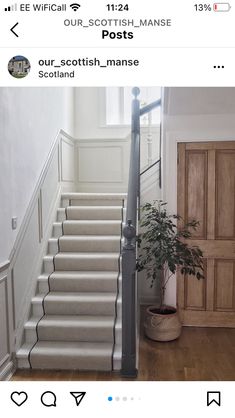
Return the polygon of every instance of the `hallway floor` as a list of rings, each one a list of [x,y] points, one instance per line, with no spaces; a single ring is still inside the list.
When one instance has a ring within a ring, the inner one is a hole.
[[[138,378],[133,380],[147,381],[151,380],[156,381],[201,381],[224,381],[235,380],[235,329],[221,328],[206,328],[184,327],[180,339],[169,343],[160,343],[149,340],[142,333],[140,341],[140,362]],[[54,371],[24,370],[18,370],[12,378],[13,381],[22,380],[42,380],[49,381],[53,380],[76,381],[104,381],[109,380],[118,381],[127,379],[120,377],[119,373],[103,372]]]

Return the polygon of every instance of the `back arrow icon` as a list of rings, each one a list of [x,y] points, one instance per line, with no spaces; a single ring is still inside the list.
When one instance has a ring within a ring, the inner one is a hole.
[[[14,30],[14,28],[20,23],[17,22],[10,30],[16,37],[20,37],[18,35]]]

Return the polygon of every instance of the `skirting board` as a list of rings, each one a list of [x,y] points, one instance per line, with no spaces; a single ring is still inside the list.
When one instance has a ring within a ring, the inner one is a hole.
[[[6,381],[10,380],[12,376],[15,372],[16,368],[12,360],[6,364],[2,369],[0,372],[0,381]]]

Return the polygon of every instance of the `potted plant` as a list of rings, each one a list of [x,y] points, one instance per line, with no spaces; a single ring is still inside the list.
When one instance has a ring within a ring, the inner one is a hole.
[[[137,262],[138,271],[146,270],[147,277],[151,282],[150,286],[152,287],[154,282],[158,280],[158,286],[160,293],[160,306],[151,306],[147,308],[146,319],[144,325],[146,335],[153,340],[162,341],[170,341],[178,338],[181,332],[181,323],[176,308],[164,305],[166,288],[170,279],[176,272],[178,268],[183,275],[196,276],[197,280],[204,278],[203,273],[203,260],[201,250],[196,246],[190,246],[185,240],[192,238],[192,230],[196,230],[199,222],[195,220],[185,223],[179,215],[168,214],[166,208],[166,203],[160,200],[157,200],[152,203],[146,203],[141,209],[142,215],[140,224],[144,231],[138,237],[138,243],[141,250]]]

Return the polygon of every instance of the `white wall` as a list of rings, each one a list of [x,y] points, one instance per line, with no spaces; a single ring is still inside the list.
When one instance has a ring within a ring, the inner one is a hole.
[[[75,89],[75,137],[79,140],[78,151],[78,190],[83,192],[88,191],[106,192],[123,191],[127,191],[129,164],[129,153],[131,138],[131,126],[107,126],[105,120],[105,87],[82,87]],[[145,126],[141,128],[141,169],[145,169],[148,164],[148,127]],[[160,128],[155,126],[151,128],[152,140],[152,162],[159,158],[159,146]],[[143,189],[151,192],[151,185],[149,181],[149,176],[144,176],[143,181]],[[94,157],[85,171],[84,156],[85,152]],[[83,163],[79,165],[79,157],[81,161]],[[103,178],[103,182],[98,180]]]
[[[104,126],[105,116],[104,88],[94,87],[82,87],[75,89],[75,137],[81,139],[106,139],[117,138],[119,139],[126,138],[131,128],[125,127],[110,127]]]
[[[1,148],[0,157],[0,194],[1,198],[0,213],[0,262],[8,259],[15,239],[27,207],[50,149],[60,127],[73,136],[74,132],[74,93],[73,89],[65,88],[0,88],[0,144]],[[11,227],[11,220],[12,216],[17,216],[18,220],[18,227],[14,232]]]
[[[168,202],[168,209],[173,213],[177,213],[177,142],[219,141],[235,140],[235,88],[197,88],[169,88],[165,89],[164,119],[163,130],[163,199]],[[167,297],[167,303],[172,304],[176,304],[176,281],[172,280],[168,288]]]

